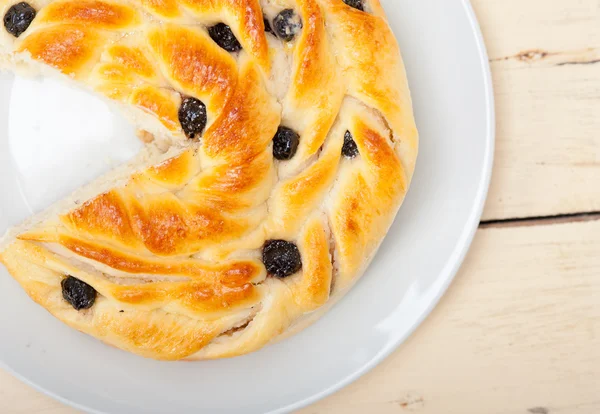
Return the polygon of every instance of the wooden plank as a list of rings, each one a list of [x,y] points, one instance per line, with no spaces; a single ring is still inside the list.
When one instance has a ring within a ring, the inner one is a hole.
[[[22,383],[5,371],[0,369],[0,412],[4,414],[75,414],[80,412],[67,406],[60,403]]]
[[[600,220],[586,222],[554,224],[544,226],[482,229],[478,232],[474,245],[459,276],[435,311],[408,341],[385,362],[355,383],[331,397],[301,411],[302,414],[338,413],[343,414],[419,412],[425,414],[453,413],[474,414],[543,413],[542,407],[549,413],[583,414],[600,412],[600,263]],[[0,373],[0,400],[8,413],[71,414],[75,412],[26,387],[5,373]]]
[[[463,270],[438,307],[417,332],[387,361],[341,392],[300,412],[304,414],[400,413],[412,411],[425,414],[454,413],[467,414],[552,413],[600,413],[600,254],[600,221],[530,227],[480,229]]]
[[[497,147],[494,174],[484,218],[488,220],[600,211],[600,194],[597,190],[600,176],[600,6],[597,0],[562,0],[558,1],[536,0],[472,0],[483,31],[491,61],[497,109]]]
[[[300,412],[304,414],[333,413],[476,413],[589,414],[600,411],[600,222],[593,219],[582,222],[508,228],[488,228],[480,230],[465,266],[438,308],[409,341],[382,365],[343,391]],[[498,136],[495,172],[484,218],[489,220],[600,211],[600,109],[600,43],[600,3],[596,0],[472,0],[483,29],[491,60],[497,104]],[[71,414],[76,412],[27,387],[0,370],[0,412],[10,414]]]

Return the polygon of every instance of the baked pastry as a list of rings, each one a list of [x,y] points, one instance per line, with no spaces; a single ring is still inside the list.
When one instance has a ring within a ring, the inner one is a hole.
[[[353,285],[375,254],[405,196],[414,170],[418,143],[408,86],[398,47],[378,0],[32,0],[28,3],[0,0],[5,29],[0,36],[1,63],[10,69],[62,74],[120,104],[139,128],[156,137],[136,159],[101,178],[7,233],[0,247],[2,262],[34,300],[67,324],[115,346],[146,357],[169,360],[229,357],[247,353],[298,330],[318,317]]]

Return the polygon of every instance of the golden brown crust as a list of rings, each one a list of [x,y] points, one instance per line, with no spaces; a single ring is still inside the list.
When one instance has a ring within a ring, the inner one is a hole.
[[[54,2],[43,8],[37,17],[39,22],[48,23],[71,23],[88,24],[92,25],[96,28],[110,30],[130,28],[140,23],[141,19],[133,8],[117,3],[109,3],[97,0],[81,0],[76,2],[63,0]]]
[[[19,51],[28,51],[33,59],[38,60],[67,74],[75,77],[89,69],[90,62],[99,55],[99,48],[105,41],[105,36],[101,33],[87,28],[81,25],[66,25],[53,26],[33,33],[22,42]]]
[[[367,13],[351,8],[341,0],[298,0],[284,2],[298,13],[304,26],[295,39],[287,44],[264,32],[262,4],[269,19],[283,8],[278,2],[249,0],[34,0],[40,14],[19,39],[0,39],[17,53],[22,52],[119,102],[142,110],[161,125],[166,136],[186,143],[177,154],[159,164],[142,166],[125,182],[21,233],[0,255],[0,259],[34,300],[71,326],[115,346],[148,357],[166,360],[220,358],[249,353],[302,325],[352,286],[377,250],[406,194],[413,172],[418,142],[407,83],[399,50],[378,0],[367,0]],[[302,270],[282,280],[267,274],[261,259],[261,248],[268,239],[283,239],[295,242],[302,258]],[[199,141],[186,141],[177,114],[184,98],[193,96],[206,104],[208,124]],[[60,282],[68,274],[94,286],[99,296],[94,307],[77,312],[62,298]],[[281,124],[300,133],[298,152],[291,161],[280,162],[273,159],[272,139]],[[213,41],[205,28],[221,21],[229,25],[242,46],[242,52],[228,53]],[[346,130],[350,133],[359,151],[355,159],[341,156]],[[11,3],[0,0],[2,11]]]
[[[237,79],[237,70],[235,60],[225,51],[221,49],[210,39],[208,35],[199,29],[168,25],[164,27],[157,27],[150,30],[147,36],[149,46],[153,54],[161,64],[161,70],[177,89],[204,101],[209,111],[219,114],[235,90],[235,83]]]
[[[170,131],[177,131],[180,126],[178,119],[178,110],[180,105],[181,99],[179,95],[171,91],[165,89],[161,89],[148,85],[143,85],[133,90],[130,95],[129,103],[151,114],[155,117]]]

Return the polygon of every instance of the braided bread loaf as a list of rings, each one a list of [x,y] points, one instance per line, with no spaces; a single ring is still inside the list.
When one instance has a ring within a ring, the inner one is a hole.
[[[67,324],[115,346],[146,357],[171,360],[228,357],[251,352],[306,325],[349,289],[367,266],[389,228],[405,196],[414,168],[418,141],[404,69],[398,48],[378,0],[32,0],[28,3],[0,0],[5,29],[0,35],[0,63],[13,69],[60,73],[120,104],[136,125],[156,138],[136,160],[94,183],[7,234],[1,247],[1,260],[34,300]]]

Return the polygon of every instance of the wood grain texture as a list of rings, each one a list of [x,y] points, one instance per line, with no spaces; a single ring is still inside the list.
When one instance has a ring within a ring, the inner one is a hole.
[[[81,412],[66,406],[37,391],[22,383],[5,371],[0,369],[0,411],[4,414],[75,414]]]
[[[600,220],[586,222],[555,224],[534,227],[490,228],[479,230],[472,249],[456,280],[437,308],[416,333],[385,362],[355,383],[331,397],[303,410],[301,414],[339,413],[344,414],[416,412],[426,414],[492,414],[527,413],[536,408],[545,408],[547,413],[590,414],[600,412],[600,257]],[[30,389],[5,373],[0,373],[0,400],[9,406],[8,413],[49,414],[70,414],[76,412]]]
[[[600,2],[596,0],[473,0],[473,5],[478,15],[490,57],[496,100],[497,122],[497,146],[494,172],[484,219],[488,220],[600,211],[600,192],[591,190],[600,180]]]
[[[304,414],[339,413],[391,413],[416,412],[426,414],[519,414],[536,413],[535,408],[544,408],[548,414],[600,413],[600,254],[600,220],[592,222],[480,230],[463,268],[450,290],[429,318],[405,344],[383,364],[341,392],[300,412]]]
[[[479,230],[472,249],[454,284],[430,317],[405,344],[380,366],[342,391],[306,409],[301,414],[407,413],[440,414],[595,414],[600,412],[600,222],[599,214],[540,220],[536,217],[600,212],[600,13],[600,0],[472,0],[483,30],[491,60],[497,107],[497,150],[493,179],[484,219],[530,218],[518,223],[496,223]],[[71,414],[77,412],[29,388],[0,370],[0,412],[10,414]]]

